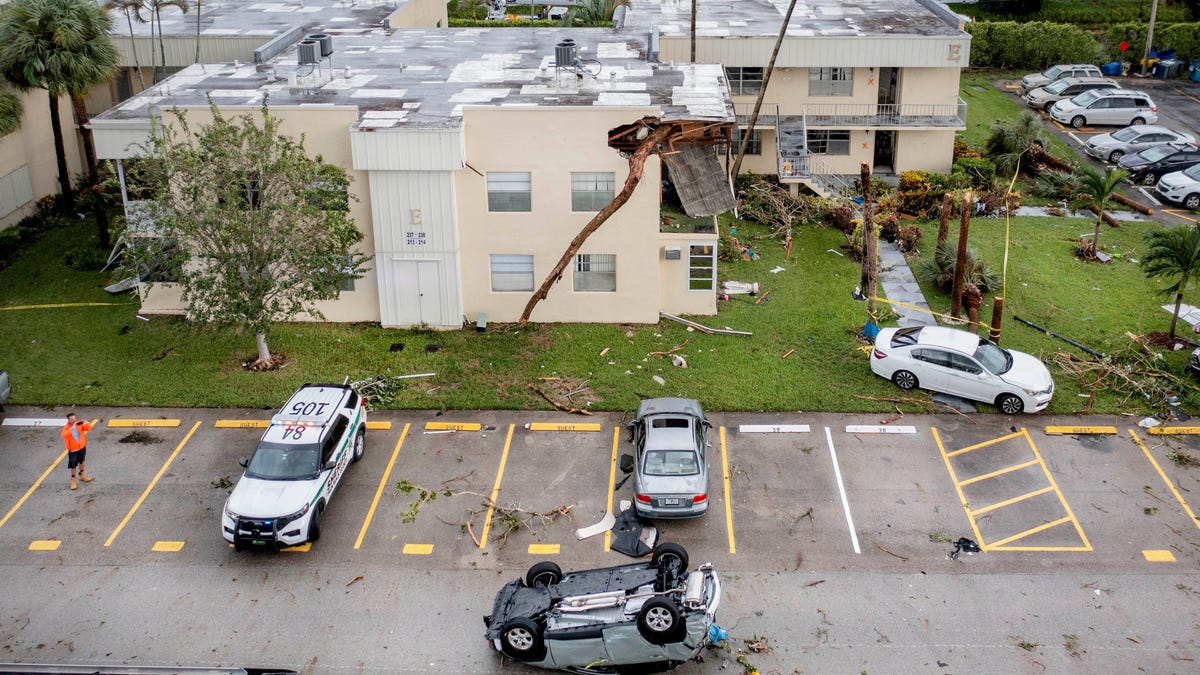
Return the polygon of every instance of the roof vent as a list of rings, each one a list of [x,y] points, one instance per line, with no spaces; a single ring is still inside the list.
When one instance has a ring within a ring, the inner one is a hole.
[[[624,4],[615,6],[612,17],[612,26],[614,30],[621,30],[624,26],[627,8]]]
[[[298,45],[298,61],[299,65],[318,64],[320,61],[320,46],[317,41],[310,39],[304,39]]]
[[[568,38],[555,45],[555,64],[557,68],[571,68],[577,59],[577,46],[573,39]]]
[[[306,39],[315,41],[320,44],[320,56],[323,58],[329,57],[333,53],[332,36],[328,34],[320,33],[307,35]]]

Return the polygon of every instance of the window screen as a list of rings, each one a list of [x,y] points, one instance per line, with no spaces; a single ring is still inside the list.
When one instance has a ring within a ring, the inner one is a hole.
[[[763,82],[763,67],[739,67],[727,66],[725,69],[731,95],[741,95],[756,94],[760,92]]]
[[[852,68],[810,68],[810,81],[809,92],[810,96],[850,96],[853,92]]]
[[[488,172],[487,177],[488,203],[488,210],[494,212],[531,212],[531,181],[529,172]]]
[[[810,130],[806,133],[809,153],[820,155],[849,155],[850,132],[845,130]]]
[[[615,193],[615,174],[611,172],[575,172],[571,173],[572,181],[572,211],[598,211],[611,202]]]
[[[575,257],[574,290],[584,292],[616,292],[615,254],[580,254]]]
[[[494,254],[490,256],[492,291],[497,292],[520,291],[533,291],[533,255],[516,255]]]
[[[689,290],[713,290],[715,286],[715,273],[716,267],[715,246],[706,244],[691,244],[689,248]]]

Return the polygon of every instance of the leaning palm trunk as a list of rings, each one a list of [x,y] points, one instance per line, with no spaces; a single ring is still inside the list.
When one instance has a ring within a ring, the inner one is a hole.
[[[644,164],[647,158],[670,133],[672,125],[663,123],[647,136],[629,158],[629,174],[622,189],[611,202],[598,212],[573,239],[553,269],[529,300],[519,320],[519,325],[526,325],[535,306],[546,297],[553,284],[560,280],[563,272],[584,243],[607,219],[629,200],[642,177]]]
[[[132,16],[129,8],[124,9],[130,33],[130,44],[134,67],[138,78],[140,90],[144,91],[146,88],[138,57],[137,48],[132,21]],[[139,22],[144,24],[144,20],[139,15]]]
[[[54,141],[60,191],[63,200],[62,204],[65,206],[70,204],[74,201],[66,159],[63,132],[59,116],[58,95],[53,91],[48,90],[50,115],[53,137]]]

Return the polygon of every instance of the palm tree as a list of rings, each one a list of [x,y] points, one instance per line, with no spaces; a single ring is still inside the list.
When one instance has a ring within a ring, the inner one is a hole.
[[[1025,110],[1012,122],[1005,124],[998,123],[992,126],[991,134],[985,142],[984,155],[995,163],[998,175],[1012,175],[1017,169],[1019,164],[1023,171],[1034,174],[1046,167],[1069,172],[1070,166],[1045,152],[1045,147],[1048,141],[1048,135],[1040,117],[1032,111]]]
[[[20,128],[23,111],[20,98],[9,89],[6,82],[0,80],[0,138],[14,132]]]
[[[201,29],[202,7],[202,0],[196,0],[196,8],[197,12],[196,21],[196,40],[195,63],[200,63],[200,47]]]
[[[54,139],[60,188],[66,204],[70,204],[73,199],[58,108],[58,99],[67,94],[75,104],[76,120],[83,135],[89,175],[95,177],[95,153],[90,131],[82,126],[87,120],[81,97],[94,85],[110,81],[118,69],[118,53],[109,36],[112,24],[110,15],[92,0],[14,0],[0,12],[0,75],[21,90],[45,89],[48,93],[51,123]],[[107,244],[105,231],[101,242]]]
[[[117,9],[125,14],[130,36],[130,45],[134,67],[139,81],[140,89],[144,91],[146,87],[139,62],[133,27],[133,22],[136,18],[138,24],[144,24],[148,21],[141,13],[146,7],[146,0],[110,0],[106,8]]]
[[[182,13],[186,14],[188,10],[188,5],[187,0],[147,0],[147,4],[152,13],[152,18],[151,31],[153,40],[154,27],[156,23],[158,27],[158,37],[160,60],[161,68],[165,70],[166,66],[165,47],[161,19],[161,12],[164,7],[173,6],[181,10]],[[160,72],[156,66],[154,81],[157,82]]]
[[[1097,215],[1094,235],[1091,243],[1093,256],[1100,251],[1098,242],[1105,209],[1121,181],[1130,174],[1127,170],[1110,168],[1104,173],[1089,164],[1082,164],[1077,172],[1079,194],[1076,203],[1093,209]]]
[[[1147,232],[1144,238],[1147,248],[1140,263],[1147,278],[1164,278],[1175,282],[1159,292],[1164,295],[1175,294],[1175,307],[1171,322],[1169,337],[1174,340],[1183,294],[1192,281],[1200,277],[1200,229],[1194,226],[1180,225],[1170,229],[1154,229]]]
[[[586,0],[580,4],[573,6],[563,18],[561,25],[568,26],[601,27],[611,24],[614,9],[619,3],[615,0]]]

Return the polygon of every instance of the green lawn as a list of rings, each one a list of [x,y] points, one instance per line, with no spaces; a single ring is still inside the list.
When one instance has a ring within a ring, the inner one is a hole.
[[[654,325],[490,325],[486,332],[397,330],[370,325],[284,324],[269,332],[270,347],[286,356],[286,367],[267,373],[244,372],[240,364],[255,355],[252,335],[194,327],[179,318],[139,318],[134,298],[104,293],[110,274],[74,272],[63,265],[63,251],[95,236],[90,219],[53,231],[29,248],[24,258],[0,272],[0,332],[5,342],[2,363],[14,381],[12,404],[275,407],[301,383],[433,372],[435,377],[404,380],[391,406],[414,409],[549,409],[530,384],[551,392],[587,388],[572,404],[599,410],[631,410],[641,395],[694,397],[717,410],[891,412],[902,392],[870,373],[863,344],[856,336],[866,319],[866,304],[850,298],[860,276],[859,266],[842,255],[843,234],[814,224],[797,227],[791,260],[762,227],[738,222],[738,238],[752,246],[759,259],[720,263],[721,280],[758,281],[769,294],[758,306],[746,295],[722,303],[717,317],[696,317],[704,325],[754,332],[752,337],[706,335],[669,321]],[[1137,334],[1166,329],[1170,318],[1136,264],[1147,223],[1105,227],[1101,242],[1123,256],[1108,265],[1082,264],[1072,256],[1073,241],[1093,228],[1091,219],[1013,218],[1002,344],[1048,358],[1056,352],[1083,353],[1012,320],[1014,314],[1106,353],[1127,347],[1126,330]],[[969,106],[968,140],[980,145],[991,124],[1020,110],[1015,101],[990,85],[1004,75],[984,73],[965,76],[962,93]],[[1004,219],[973,220],[969,242],[999,271],[1003,259]],[[1049,412],[1069,413],[1080,409],[1086,387],[1056,372],[1058,392]],[[1102,394],[1092,411],[1137,414],[1158,408],[1159,404]],[[680,346],[689,368],[677,368],[665,357],[648,354]],[[949,309],[948,296],[927,287],[927,297],[937,311]],[[1187,351],[1165,355],[1164,366],[1180,373]],[[937,222],[924,223],[924,255],[930,255]],[[984,299],[984,321],[990,320],[991,296]],[[733,222],[726,215],[720,228],[726,233]],[[907,412],[923,406],[900,405]]]

